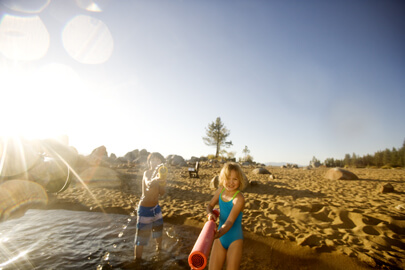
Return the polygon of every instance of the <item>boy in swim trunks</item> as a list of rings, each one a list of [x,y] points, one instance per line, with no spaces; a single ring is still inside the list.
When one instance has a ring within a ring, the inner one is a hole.
[[[152,236],[156,241],[156,249],[158,252],[161,248],[163,225],[163,221],[161,209],[158,203],[158,198],[165,194],[165,189],[166,181],[165,177],[160,178],[158,173],[159,167],[163,165],[164,159],[160,153],[153,152],[148,157],[147,162],[149,169],[144,172],[142,182],[142,195],[139,202],[137,214],[137,226],[135,238],[135,244],[134,253],[135,261],[142,259],[143,248],[148,242],[152,231]]]
[[[244,189],[246,184],[243,172],[237,163],[226,163],[222,169],[219,176],[219,187],[211,200],[207,206],[208,219],[217,220],[213,213],[213,209],[218,203],[220,208],[219,224],[211,252],[209,263],[209,270],[222,269],[225,259],[227,263],[227,269],[239,269],[239,267],[242,255],[243,237],[242,226],[242,219],[245,202],[244,195],[239,191]]]

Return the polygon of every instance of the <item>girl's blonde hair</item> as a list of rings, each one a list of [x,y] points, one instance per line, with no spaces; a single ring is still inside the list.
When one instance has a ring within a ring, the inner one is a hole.
[[[235,171],[237,173],[237,177],[239,180],[240,185],[239,186],[239,190],[243,190],[246,186],[247,185],[246,181],[245,176],[239,164],[233,162],[229,162],[225,164],[221,170],[219,177],[219,185],[223,187],[224,187],[225,182],[228,178],[230,175],[231,171]]]

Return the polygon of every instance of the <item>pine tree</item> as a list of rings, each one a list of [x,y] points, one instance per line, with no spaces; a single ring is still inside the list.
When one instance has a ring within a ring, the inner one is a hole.
[[[354,153],[353,152],[352,157],[350,162],[352,166],[357,167],[357,163],[358,159],[357,155]]]
[[[244,161],[248,161],[248,156],[249,158],[250,151],[246,145],[245,147],[242,152],[243,152],[244,156]]]
[[[211,146],[215,146],[216,148],[216,152],[215,157],[218,158],[220,152],[222,147],[228,147],[233,144],[232,143],[228,143],[226,142],[226,138],[230,135],[230,131],[226,128],[222,122],[220,117],[217,117],[215,122],[211,122],[206,129],[206,137],[203,137],[203,140],[206,145]]]
[[[383,165],[392,165],[391,162],[391,152],[387,147],[383,153]]]
[[[351,159],[350,154],[345,154],[345,157],[343,161],[345,166],[349,166],[351,161]]]
[[[399,165],[403,167],[405,167],[405,141],[404,139],[403,145],[399,150]]]

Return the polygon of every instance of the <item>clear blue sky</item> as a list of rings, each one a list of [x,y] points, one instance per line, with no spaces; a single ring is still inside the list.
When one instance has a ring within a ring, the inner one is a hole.
[[[229,131],[233,146],[226,150],[236,152],[236,158],[243,156],[242,150],[246,145],[256,162],[288,162],[306,165],[314,156],[323,161],[329,157],[343,159],[346,153],[363,155],[394,147],[402,147],[405,137],[405,5],[403,1],[348,0],[344,1],[179,1],[141,1],[82,1],[46,0],[24,1],[0,1],[0,71],[3,124],[0,128],[2,134],[26,134],[43,137],[67,134],[71,144],[82,154],[88,154],[99,145],[105,145],[108,152],[120,156],[135,149],[158,151],[164,155],[177,154],[187,158],[215,153],[215,148],[204,145],[202,138],[209,123],[220,117]]]

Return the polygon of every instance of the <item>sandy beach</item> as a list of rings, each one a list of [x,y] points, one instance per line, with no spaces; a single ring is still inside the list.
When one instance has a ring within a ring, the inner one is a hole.
[[[253,174],[253,166],[242,168],[250,182],[254,182],[244,192],[246,203],[243,219],[243,227],[245,235],[244,252],[241,269],[405,269],[405,169],[365,169],[347,168],[358,176],[360,180],[329,180],[324,177],[329,168],[303,169],[290,169],[271,167],[265,167],[271,174]],[[49,197],[48,209],[65,209],[87,211],[103,211],[107,213],[133,214],[141,193],[140,185],[143,171],[142,167],[114,168],[119,174],[121,181],[121,187],[108,187],[108,181],[90,181],[86,188],[80,183],[73,184],[63,193]],[[160,200],[165,223],[191,225],[197,231],[201,229],[206,219],[205,207],[216,189],[210,188],[210,182],[220,171],[220,166],[213,166],[207,163],[200,167],[199,178],[189,178],[187,167],[179,167],[169,166],[169,173],[165,195]],[[389,183],[393,185],[395,192],[381,193],[380,186]]]

